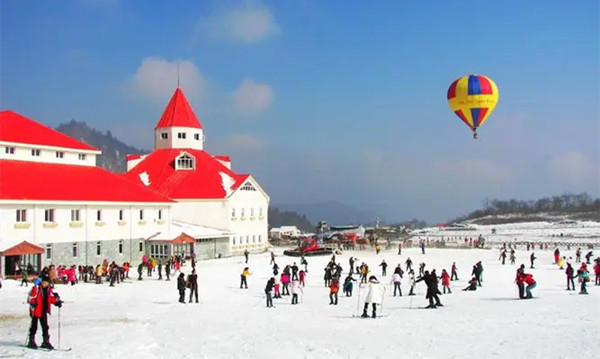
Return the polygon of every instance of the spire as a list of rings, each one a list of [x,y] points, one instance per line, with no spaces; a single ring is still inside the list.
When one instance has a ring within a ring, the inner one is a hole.
[[[194,113],[181,88],[178,86],[175,92],[169,102],[155,128],[155,129],[170,127],[186,127],[202,129],[202,125]]]

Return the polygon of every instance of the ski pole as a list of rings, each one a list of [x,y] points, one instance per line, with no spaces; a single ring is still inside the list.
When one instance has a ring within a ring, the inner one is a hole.
[[[59,307],[58,310],[58,348],[62,347],[61,346],[60,341],[61,343],[61,307]]]

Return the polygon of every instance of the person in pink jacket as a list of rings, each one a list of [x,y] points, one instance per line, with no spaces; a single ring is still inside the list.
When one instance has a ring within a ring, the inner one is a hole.
[[[290,277],[288,274],[284,273],[283,272],[281,276],[282,290],[282,295],[290,295],[289,290]]]
[[[300,270],[299,275],[299,281],[301,285],[302,286],[304,287],[305,286],[305,282],[306,272],[304,270]]]
[[[291,282],[291,285],[292,301],[291,304],[293,305],[298,304],[298,295],[304,292],[303,291],[303,290],[299,280],[296,279]]]
[[[281,298],[280,289],[280,281],[277,276],[274,276],[274,297],[272,298]]]

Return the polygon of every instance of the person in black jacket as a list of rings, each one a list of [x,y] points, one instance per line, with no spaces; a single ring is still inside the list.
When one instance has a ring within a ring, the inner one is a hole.
[[[292,273],[291,280],[298,280],[298,269],[299,269],[295,262],[294,262],[292,266],[291,267]]]
[[[187,280],[190,291],[189,301],[191,304],[193,296],[195,296],[195,302],[199,304],[198,297],[198,288],[197,277],[198,277],[195,270],[194,271],[193,269],[192,274],[189,275]]]
[[[266,300],[266,306],[269,307],[273,307],[273,304],[271,292],[273,289],[275,281],[274,277],[271,277],[268,281],[265,288]]]
[[[159,261],[158,266],[158,277],[159,275],[158,279],[161,280],[162,280],[162,263],[163,262]]]
[[[166,264],[165,263],[165,267],[166,281],[170,281],[171,264],[171,260],[168,260]]]
[[[180,273],[177,280],[177,288],[179,292],[179,302],[181,303],[185,303],[185,297],[186,283],[185,278],[183,273]]]
[[[382,268],[382,276],[386,276],[387,272],[387,264],[384,259],[381,264],[379,266],[383,267]]]
[[[429,301],[429,305],[425,308],[435,308],[439,306],[443,306],[440,301],[438,294],[440,293],[438,289],[438,281],[436,276],[433,271],[430,275],[429,271],[425,271],[423,276],[416,280],[416,282],[424,281],[427,286],[427,290],[426,297]],[[435,304],[433,303],[435,299]]]
[[[571,286],[572,286],[572,290],[575,290],[574,279],[574,270],[571,265],[571,263],[567,263],[567,267],[565,271],[567,278],[567,290],[571,290]]]

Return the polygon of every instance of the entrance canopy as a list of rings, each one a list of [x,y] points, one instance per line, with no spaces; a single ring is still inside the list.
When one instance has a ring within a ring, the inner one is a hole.
[[[26,241],[22,242],[0,251],[0,256],[5,256],[3,257],[12,256],[30,255],[37,254],[43,254],[44,252],[43,248],[33,244]]]

